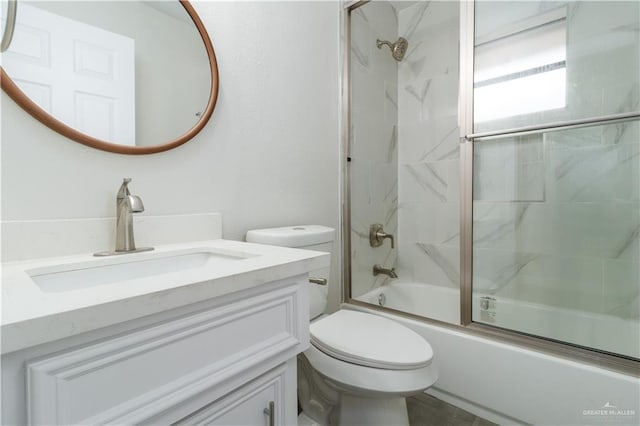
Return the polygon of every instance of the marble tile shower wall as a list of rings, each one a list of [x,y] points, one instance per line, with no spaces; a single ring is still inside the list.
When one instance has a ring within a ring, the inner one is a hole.
[[[385,280],[371,277],[371,265],[395,266],[401,279],[459,288],[459,245],[458,64],[459,8],[457,2],[418,2],[395,11],[387,2],[370,2],[352,15],[352,151],[351,178],[353,295],[357,297]],[[636,122],[551,133],[478,144],[475,160],[474,193],[474,287],[477,291],[502,295],[528,302],[638,318],[639,258],[640,124]],[[638,40],[639,3],[623,1],[613,14],[605,2],[568,2],[567,7],[567,107],[534,117],[547,122],[638,110],[640,64]],[[388,232],[396,233],[398,249],[392,252],[387,241],[382,248],[372,249],[368,243],[368,225],[381,221]],[[409,40],[409,49],[402,63],[393,62],[388,50],[375,49],[376,37],[393,41],[400,35]],[[563,5],[558,2],[520,2],[511,10],[526,16]],[[488,123],[504,127],[532,124],[531,117],[519,116],[508,123]],[[515,16],[504,15],[504,22],[512,22]]]
[[[474,166],[474,290],[528,302],[613,315],[628,319],[639,319],[640,251],[640,121],[555,132],[476,144]],[[568,5],[567,41],[567,106],[563,112],[569,119],[640,110],[639,76],[640,72],[640,5],[636,2],[624,2],[611,7],[602,2],[575,2]]]
[[[587,128],[495,142],[482,142],[476,148],[474,206],[474,290],[529,302],[599,313],[613,314],[626,318],[638,318],[638,288],[640,284],[639,249],[640,211],[639,205],[640,183],[640,122],[633,122],[620,125]],[[623,136],[616,141],[606,136],[617,126]]]
[[[459,169],[458,78],[459,4],[455,2],[433,2],[420,2],[399,11],[399,34],[410,42],[406,58],[399,64],[398,87],[399,130],[398,157],[398,275],[402,278],[430,284],[458,288],[460,284],[459,250]]]
[[[378,39],[395,42],[398,34],[398,25],[396,12],[389,2],[371,2],[356,9],[351,16],[351,83],[352,97],[350,178],[351,182],[351,241],[352,295],[356,297],[381,284],[388,277],[384,276],[374,277],[372,273],[373,264],[379,264],[388,268],[396,266],[396,250],[392,250],[388,240],[380,247],[372,248],[369,244],[369,225],[377,223],[383,224],[386,232],[397,235],[397,143],[398,139],[397,80],[397,64],[386,45],[379,49],[375,46]]]

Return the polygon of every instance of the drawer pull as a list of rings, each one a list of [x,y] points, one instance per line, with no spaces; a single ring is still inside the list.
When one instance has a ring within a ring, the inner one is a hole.
[[[263,410],[264,414],[268,416],[269,417],[269,421],[268,425],[271,426],[275,426],[275,404],[274,400],[269,402],[269,407]]]

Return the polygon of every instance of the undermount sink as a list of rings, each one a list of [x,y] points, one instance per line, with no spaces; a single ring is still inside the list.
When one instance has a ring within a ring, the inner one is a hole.
[[[43,292],[54,293],[87,288],[178,272],[186,272],[207,267],[222,267],[257,255],[242,252],[224,251],[219,251],[207,249],[161,252],[151,252],[127,255],[106,259],[94,259],[82,262],[32,269],[26,271],[30,278]]]

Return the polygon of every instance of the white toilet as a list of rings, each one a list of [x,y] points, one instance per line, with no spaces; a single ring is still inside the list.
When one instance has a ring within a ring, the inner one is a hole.
[[[433,352],[428,342],[418,334],[395,321],[376,315],[344,309],[329,315],[323,314],[327,304],[327,287],[310,283],[310,348],[298,358],[298,396],[303,412],[301,424],[338,425],[380,425],[409,426],[405,397],[424,391],[437,380],[437,370],[431,363]],[[299,226],[252,230],[247,233],[246,240],[250,242],[331,252],[335,233],[334,229],[317,225]],[[329,269],[315,272],[311,276],[329,277]]]

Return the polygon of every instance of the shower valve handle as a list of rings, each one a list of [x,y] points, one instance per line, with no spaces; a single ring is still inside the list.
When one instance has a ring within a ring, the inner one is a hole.
[[[382,245],[385,239],[390,239],[391,243],[391,248],[394,249],[394,238],[392,234],[385,233],[383,229],[383,224],[374,224],[370,226],[369,238],[371,247],[378,247]]]

